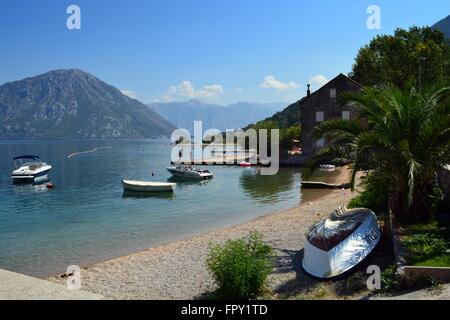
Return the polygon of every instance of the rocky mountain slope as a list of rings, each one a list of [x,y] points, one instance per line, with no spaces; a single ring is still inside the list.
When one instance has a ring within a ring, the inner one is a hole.
[[[133,138],[156,137],[163,135],[169,135],[175,127],[166,120],[140,102],[130,98],[123,94],[116,88],[83,71],[76,69],[53,71],[37,76],[0,85],[0,138]]]

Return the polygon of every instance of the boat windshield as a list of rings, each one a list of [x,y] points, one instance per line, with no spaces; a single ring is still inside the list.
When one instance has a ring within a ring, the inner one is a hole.
[[[183,170],[192,170],[194,169],[190,166],[184,165],[180,165],[176,167],[176,169]]]
[[[30,158],[15,158],[14,161],[16,169],[22,167],[27,167],[31,170],[34,170],[43,166],[46,163],[43,163],[39,158],[33,159],[34,160],[30,161],[29,162]],[[29,161],[24,162],[25,159]]]
[[[310,243],[321,250],[328,251],[335,247],[353,233],[363,222],[369,215],[371,211],[368,209],[358,209],[348,210],[345,208],[340,207],[332,213],[328,219],[323,220],[311,227],[308,233],[307,238]]]

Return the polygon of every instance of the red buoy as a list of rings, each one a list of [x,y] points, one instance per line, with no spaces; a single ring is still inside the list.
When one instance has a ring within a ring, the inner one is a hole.
[[[46,185],[47,189],[53,189],[56,187],[51,183],[49,183]]]

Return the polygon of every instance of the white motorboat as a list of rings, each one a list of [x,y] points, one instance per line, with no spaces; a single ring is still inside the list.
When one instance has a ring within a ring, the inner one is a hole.
[[[36,178],[46,176],[52,168],[52,166],[42,162],[38,156],[30,155],[26,155],[22,156],[18,156],[13,158],[15,165],[15,169],[12,173],[11,178],[16,182],[32,180]]]
[[[304,248],[304,255],[302,263],[303,269],[312,276],[324,279],[336,277],[348,271],[365,259],[376,246],[381,236],[380,229],[375,215],[371,210],[363,208],[353,209],[349,210],[345,207],[339,207],[330,217],[312,226],[307,235]]]
[[[175,177],[177,177],[187,179],[199,179],[197,180],[212,178],[213,174],[208,170],[201,170],[193,168],[194,167],[179,165],[181,166],[171,167],[167,167],[167,170]]]
[[[124,190],[128,191],[143,192],[173,192],[176,186],[176,183],[153,182],[138,181],[132,180],[123,180],[122,182]]]

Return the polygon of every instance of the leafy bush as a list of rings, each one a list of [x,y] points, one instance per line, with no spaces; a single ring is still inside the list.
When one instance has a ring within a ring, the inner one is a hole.
[[[350,208],[356,208],[361,207],[368,208],[372,210],[377,214],[389,211],[388,210],[388,189],[381,179],[370,175],[363,181],[364,191],[357,196],[351,200],[348,206]]]
[[[381,291],[385,293],[389,293],[392,292],[399,287],[399,285],[396,279],[395,274],[396,269],[395,265],[392,265],[388,266],[382,271],[381,276]]]
[[[271,272],[273,267],[273,249],[268,245],[263,242],[262,236],[259,232],[252,231],[248,236],[240,239],[227,241],[224,245],[211,245],[207,260],[207,266],[219,287],[219,291],[228,298],[245,299],[254,298],[264,289],[267,279]]]
[[[292,147],[292,141],[295,140],[300,140],[301,138],[301,126],[299,125],[295,125],[287,128],[282,128],[280,131],[280,145],[282,148],[289,149]]]

